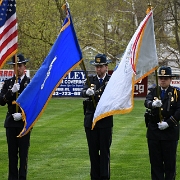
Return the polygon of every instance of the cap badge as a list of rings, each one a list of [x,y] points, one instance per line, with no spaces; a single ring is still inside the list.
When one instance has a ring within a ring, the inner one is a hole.
[[[165,73],[165,70],[161,70],[161,75],[165,75],[166,71]]]
[[[101,59],[102,58],[96,58],[96,62],[100,63]]]
[[[17,62],[21,61],[20,60],[19,56],[18,58],[17,56]]]

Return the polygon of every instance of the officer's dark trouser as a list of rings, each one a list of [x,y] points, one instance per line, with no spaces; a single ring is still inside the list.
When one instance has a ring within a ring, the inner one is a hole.
[[[151,167],[151,176],[152,180],[175,180],[176,170],[176,157],[177,141],[167,141],[149,140],[148,138],[148,144],[149,152]]]
[[[109,180],[110,178],[110,148],[112,140],[112,128],[95,128],[92,130],[89,128],[85,128],[86,135],[89,149],[89,153],[91,165],[91,170],[90,174],[91,176],[91,180]]]
[[[26,180],[27,170],[28,151],[30,144],[30,132],[26,135],[21,138],[19,138],[17,137],[22,130],[22,128],[16,128],[12,127],[14,128],[6,128],[6,134],[8,146],[9,167],[8,180]],[[18,167],[18,152],[20,161],[19,166],[19,170]]]

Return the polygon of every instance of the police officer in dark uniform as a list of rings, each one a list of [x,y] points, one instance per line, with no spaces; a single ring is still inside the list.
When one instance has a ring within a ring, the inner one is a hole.
[[[151,168],[151,176],[152,180],[175,180],[176,172],[176,161],[177,143],[179,139],[179,131],[180,109],[180,91],[176,88],[170,85],[173,76],[170,67],[163,66],[159,68],[158,78],[159,86],[157,90],[157,87],[152,88],[146,97],[144,105],[149,110],[145,117],[147,126],[147,138],[149,153]],[[158,99],[157,91],[162,96]]]
[[[93,130],[91,130],[93,117],[95,110],[95,108],[108,82],[110,77],[107,73],[108,69],[108,63],[112,61],[108,60],[107,61],[106,55],[102,54],[98,54],[97,56],[96,54],[95,61],[91,62],[93,63],[91,64],[95,66],[96,75],[89,76],[88,75],[91,86],[89,89],[87,80],[82,91],[82,97],[87,97],[89,98],[83,101],[84,107],[84,124],[89,150],[89,154],[90,158],[91,168],[90,172],[91,180],[109,180],[110,178],[110,148],[112,140],[113,115],[102,119],[97,122]],[[92,96],[94,97],[94,102],[92,97]]]
[[[1,90],[0,93],[0,105],[3,106],[7,104],[8,110],[5,121],[4,126],[6,129],[6,134],[8,147],[9,169],[8,176],[8,180],[26,180],[27,173],[27,169],[28,151],[30,144],[30,132],[26,135],[21,138],[17,137],[22,130],[24,126],[24,122],[22,121],[22,117],[21,110],[17,108],[18,107],[11,102],[15,101],[17,96],[21,94],[21,93],[26,87],[30,81],[30,78],[27,77],[25,73],[26,63],[29,60],[26,60],[22,54],[18,54],[20,55],[17,55],[17,71],[15,69],[16,69],[15,62],[15,57],[12,58],[12,62],[7,63],[14,66],[14,73],[15,72],[17,72],[17,75],[18,82],[16,82],[16,74],[11,78],[7,80],[5,80]],[[20,159],[19,164],[19,169],[18,166],[18,158]]]

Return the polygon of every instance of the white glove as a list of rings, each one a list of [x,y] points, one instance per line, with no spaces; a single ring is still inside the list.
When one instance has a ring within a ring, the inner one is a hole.
[[[12,114],[12,115],[14,119],[14,121],[18,121],[22,119],[22,117],[21,113],[16,113]]]
[[[11,91],[12,89],[12,93],[14,93],[18,91],[19,91],[20,87],[20,84],[19,83],[15,83],[12,88]]]
[[[161,107],[162,105],[162,104],[161,100],[157,99],[153,101],[152,106],[153,107]]]
[[[90,96],[94,95],[94,90],[93,90],[90,88],[89,87],[86,91],[86,95]]]
[[[166,123],[168,122],[161,121],[163,122],[156,123],[158,124],[158,128],[161,130],[163,130],[169,127],[170,126]]]

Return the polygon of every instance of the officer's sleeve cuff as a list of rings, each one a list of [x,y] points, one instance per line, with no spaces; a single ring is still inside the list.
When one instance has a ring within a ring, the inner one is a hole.
[[[172,127],[173,126],[178,126],[178,123],[176,119],[172,116],[167,120],[168,125]]]

